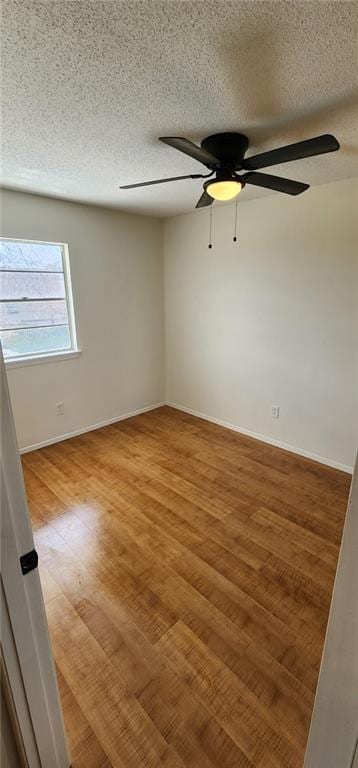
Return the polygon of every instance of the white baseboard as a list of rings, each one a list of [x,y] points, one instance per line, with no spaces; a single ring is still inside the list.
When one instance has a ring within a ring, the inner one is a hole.
[[[183,406],[173,402],[167,401],[166,405],[189,414],[242,434],[260,441],[315,461],[353,475],[353,466],[343,464],[332,459],[327,458],[275,439],[246,429],[220,419],[215,418],[203,413]]]
[[[63,434],[35,444],[24,447],[18,450],[22,454],[36,450],[80,435],[100,428],[135,416],[161,407],[167,404],[165,401],[141,408],[134,411],[128,412],[119,416],[96,423],[86,427],[83,427],[70,433]]]
[[[353,473],[353,466],[343,464],[332,459],[327,458],[275,439],[246,429],[220,419],[215,418],[203,413],[169,401],[165,401],[141,408],[131,412],[81,428],[72,432],[57,436],[41,442],[20,448],[20,454],[24,454],[80,435],[103,427],[167,405],[173,408],[205,420],[263,442],[334,468],[345,472],[351,474]]]

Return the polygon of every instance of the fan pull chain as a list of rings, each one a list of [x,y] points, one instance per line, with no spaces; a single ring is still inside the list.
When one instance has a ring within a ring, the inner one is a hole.
[[[238,204],[238,198],[236,198],[235,213],[235,218],[234,233],[233,242],[237,242],[237,222]]]
[[[212,249],[212,206],[210,206],[209,213],[209,241],[208,248],[211,249]]]

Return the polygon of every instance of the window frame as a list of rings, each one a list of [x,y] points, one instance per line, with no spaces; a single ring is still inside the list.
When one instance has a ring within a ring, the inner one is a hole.
[[[4,361],[7,368],[48,362],[52,362],[79,357],[81,353],[78,344],[72,285],[69,252],[69,247],[67,243],[54,242],[15,237],[7,237],[1,234],[0,242],[4,241],[8,242],[58,246],[61,252],[62,266],[62,270],[64,279],[65,297],[67,312],[69,333],[71,342],[71,346],[67,348],[28,354],[24,354],[6,358],[4,354]],[[41,270],[21,270],[25,272],[37,272],[41,273]]]

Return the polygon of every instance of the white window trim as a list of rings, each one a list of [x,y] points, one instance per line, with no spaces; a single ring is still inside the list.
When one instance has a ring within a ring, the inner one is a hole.
[[[68,244],[59,242],[35,240],[20,238],[6,237],[6,235],[2,235],[1,239],[12,242],[27,243],[50,245],[56,245],[61,248],[61,252],[65,289],[65,294],[68,317],[68,323],[71,342],[71,347],[67,349],[54,351],[42,352],[32,355],[23,355],[16,357],[4,358],[6,368],[13,368],[59,361],[80,357],[81,351],[78,346],[72,287],[71,274]]]
[[[21,367],[40,364],[58,362],[70,359],[79,358],[82,354],[80,349],[69,350],[59,351],[52,353],[42,353],[37,355],[29,356],[13,357],[4,361],[6,368],[10,368]]]

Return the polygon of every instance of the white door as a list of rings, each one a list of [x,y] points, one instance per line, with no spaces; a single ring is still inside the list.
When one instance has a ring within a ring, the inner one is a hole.
[[[358,456],[357,459],[350,494],[332,598],[325,643],[306,754],[304,768],[358,768],[358,749],[357,745],[358,733]]]
[[[26,497],[1,346],[0,343],[1,431],[1,633],[2,656],[24,753],[29,768],[69,768],[70,762],[62,715],[42,593],[37,566],[37,560],[27,506]]]

